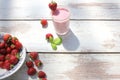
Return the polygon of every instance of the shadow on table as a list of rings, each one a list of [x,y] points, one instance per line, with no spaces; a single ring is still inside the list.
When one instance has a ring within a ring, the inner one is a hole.
[[[63,47],[68,50],[73,51],[74,51],[79,47],[80,43],[78,39],[74,34],[71,29],[66,35],[62,36],[61,36],[63,40]]]

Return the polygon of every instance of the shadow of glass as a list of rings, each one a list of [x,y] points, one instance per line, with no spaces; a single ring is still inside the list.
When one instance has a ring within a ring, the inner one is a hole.
[[[80,43],[78,39],[71,30],[65,35],[63,36],[59,36],[62,37],[63,41],[63,47],[67,50],[71,51],[75,51],[80,45]]]

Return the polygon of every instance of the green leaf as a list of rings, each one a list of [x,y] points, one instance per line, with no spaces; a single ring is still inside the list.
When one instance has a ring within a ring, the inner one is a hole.
[[[56,44],[52,43],[51,44],[53,50],[57,50],[57,48]]]
[[[56,38],[53,40],[53,42],[54,44],[59,45],[62,43],[62,38],[60,37]]]
[[[53,41],[53,37],[50,36],[49,41],[50,42],[52,43]]]

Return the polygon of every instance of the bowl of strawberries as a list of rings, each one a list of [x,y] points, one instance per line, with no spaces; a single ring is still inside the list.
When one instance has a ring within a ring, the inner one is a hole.
[[[22,44],[17,37],[14,36],[8,33],[0,33],[0,80],[10,76],[19,70],[20,68],[23,64],[25,60],[26,56],[26,51]]]

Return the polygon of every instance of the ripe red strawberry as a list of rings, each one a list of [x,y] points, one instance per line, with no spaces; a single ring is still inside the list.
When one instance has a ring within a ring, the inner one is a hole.
[[[42,65],[42,64],[41,60],[37,59],[38,60],[34,60],[36,66],[39,67]]]
[[[10,59],[10,63],[14,65],[18,63],[19,59],[15,56],[11,55]]]
[[[30,52],[29,55],[32,60],[36,60],[38,57],[38,53],[36,52]]]
[[[12,43],[10,46],[11,49],[14,49],[15,47],[14,43],[13,45]]]
[[[9,70],[13,68],[13,66],[8,60],[4,62],[3,68]]]
[[[29,75],[35,75],[37,71],[36,70],[34,67],[30,67],[32,68],[28,68],[27,73]]]
[[[0,54],[5,55],[7,53],[5,48],[1,48],[3,49],[0,49]]]
[[[29,60],[30,61],[26,61],[26,66],[29,68],[34,66],[33,62]]]
[[[12,37],[11,41],[14,45],[16,42],[17,41],[18,41],[17,37]]]
[[[12,48],[8,47],[7,46],[6,51],[8,54],[11,53],[11,49]]]
[[[11,52],[11,55],[18,56],[19,51],[17,49],[13,49]]]
[[[5,60],[10,60],[11,54],[8,54],[5,56]]]
[[[3,39],[4,41],[8,43],[12,38],[13,37],[9,34],[4,34]]]
[[[53,40],[53,35],[51,33],[47,33],[46,36],[46,38],[48,42],[52,42]]]
[[[40,78],[40,80],[47,80],[47,78]]]
[[[4,68],[3,67],[4,62],[2,61],[0,61],[0,68]]]
[[[51,1],[48,6],[49,6],[49,8],[53,11],[55,11],[57,7],[57,3],[55,1]]]
[[[4,61],[5,59],[5,55],[0,55],[0,61]]]
[[[41,25],[44,27],[46,27],[48,23],[46,19],[42,19],[41,21]]]
[[[4,42],[0,42],[0,48],[4,48],[5,46],[5,42],[3,41]]]
[[[22,49],[22,46],[21,42],[17,41],[15,42],[15,46],[18,50]]]
[[[45,78],[46,77],[46,73],[42,71],[39,71],[38,73],[38,77],[41,78]]]

